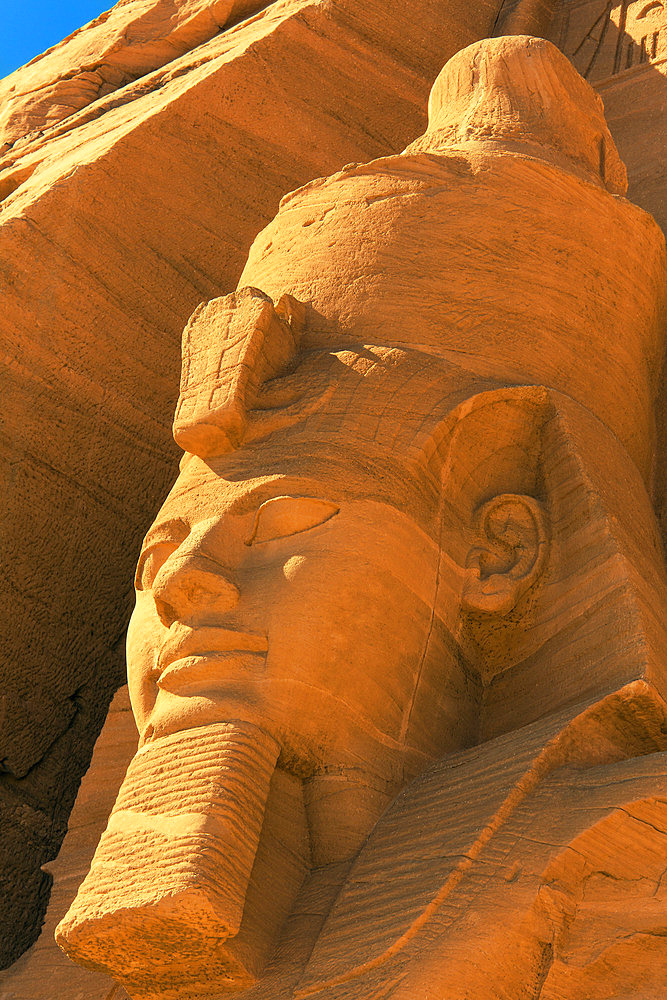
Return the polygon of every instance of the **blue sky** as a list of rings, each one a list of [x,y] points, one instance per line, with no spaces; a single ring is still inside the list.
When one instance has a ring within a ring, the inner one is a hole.
[[[115,0],[26,0],[0,0],[0,78],[4,77],[68,35],[112,6]]]

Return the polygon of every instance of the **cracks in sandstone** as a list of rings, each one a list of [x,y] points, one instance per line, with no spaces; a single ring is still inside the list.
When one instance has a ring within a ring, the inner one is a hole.
[[[12,195],[31,177],[47,156],[49,140],[56,140],[77,128],[90,124],[109,112],[160,91],[170,83],[218,57],[220,52],[205,52],[207,46],[219,36],[231,32],[261,16],[273,4],[260,0],[243,8],[236,18],[232,17],[222,23],[211,16],[213,29],[211,35],[188,47],[177,46],[171,39],[163,37],[147,44],[154,45],[164,44],[173,48],[173,54],[161,62],[135,73],[115,67],[110,60],[88,63],[62,74],[55,79],[26,92],[22,97],[54,89],[64,82],[88,79],[84,82],[95,83],[90,77],[98,76],[96,95],[79,105],[60,103],[55,93],[52,104],[72,109],[53,122],[46,122],[15,137],[0,145],[0,204]],[[11,169],[25,156],[33,160],[24,168]],[[117,73],[123,78],[114,86],[109,77]],[[202,52],[201,59],[187,60],[200,48]],[[185,65],[179,65],[179,61],[186,59]],[[2,179],[3,169],[9,173]],[[115,49],[106,54],[111,56]]]
[[[221,34],[227,32],[260,14],[272,4],[259,0],[241,6],[234,17],[236,4],[232,5],[227,19],[221,22],[211,10],[204,10],[192,20],[209,20],[209,30],[197,32],[194,26],[195,38],[188,38],[188,22],[176,27],[174,31],[140,42],[127,41],[127,31],[105,52],[102,60],[88,62],[60,73],[45,82],[16,94],[13,87],[8,93],[9,102],[19,99],[19,111],[25,114],[24,102],[32,96],[44,95],[43,101],[50,107],[72,108],[53,123],[48,122],[10,138],[1,148],[4,157],[15,145],[58,129],[53,135],[59,135],[92,119],[86,115],[83,121],[71,121],[99,102],[157,74],[163,73],[148,91],[153,92],[171,78],[163,78],[171,65],[206,45]],[[71,104],[59,100],[58,91],[67,82],[79,82],[82,102]],[[93,118],[145,94],[125,93],[119,103],[113,101],[95,110]],[[96,85],[95,95],[89,98],[85,96],[86,85]],[[50,50],[25,65],[30,66],[54,50]],[[86,28],[94,28],[107,18],[99,18]],[[80,29],[62,43],[62,45],[85,29]],[[188,65],[179,75],[193,67]],[[46,100],[52,91],[52,101]],[[142,56],[146,63],[142,66]]]
[[[632,820],[648,827],[652,829],[663,836],[667,837],[667,831],[665,828],[656,826],[647,820],[640,817],[631,812],[630,810],[622,806],[617,806],[618,810],[624,813]],[[663,799],[656,799],[655,802],[663,803]]]

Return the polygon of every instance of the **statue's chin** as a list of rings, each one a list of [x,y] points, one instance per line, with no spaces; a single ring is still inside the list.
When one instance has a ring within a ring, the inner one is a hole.
[[[273,738],[249,723],[217,723],[154,739],[139,750],[130,766],[90,870],[68,914],[57,928],[57,941],[76,962],[104,972],[121,981],[133,998],[208,998],[214,990],[245,989],[257,979],[304,874],[308,845],[302,834],[306,822],[293,824],[303,842],[297,845],[304,862],[287,871],[279,852],[270,844],[258,850],[271,789],[278,782],[280,801],[293,799],[298,813],[300,781],[275,770],[280,748]],[[273,900],[270,893],[257,894],[251,882],[286,880]],[[279,846],[290,850],[290,815],[277,832]],[[269,839],[276,836],[274,820],[268,824]],[[274,913],[257,913],[263,901]],[[252,878],[256,865],[263,869]]]
[[[137,714],[141,748],[167,737],[180,737],[187,731],[223,726],[254,730],[271,737],[280,747],[280,768],[302,779],[309,779],[319,775],[360,772],[375,776],[391,787],[393,796],[404,781],[405,774],[416,774],[433,759],[424,749],[409,746],[373,724],[368,715],[347,706],[345,714],[341,710],[340,701],[330,692],[320,689],[313,695],[306,711],[295,713],[294,700],[290,701],[284,690],[263,690],[260,694],[252,682],[244,684],[231,684],[201,693],[194,687],[176,692],[161,688],[149,711]]]
[[[135,714],[140,731],[140,746],[168,737],[176,737],[196,728],[200,731],[210,727],[225,727],[251,731],[253,728],[264,733],[274,732],[275,727],[269,723],[265,706],[261,704],[251,686],[240,684],[214,691],[200,691],[195,688],[176,691],[160,689],[154,702],[146,712]]]

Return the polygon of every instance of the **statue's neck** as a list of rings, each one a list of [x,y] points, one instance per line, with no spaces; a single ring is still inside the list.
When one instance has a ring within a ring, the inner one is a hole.
[[[395,796],[398,789],[395,784],[365,771],[354,769],[341,769],[335,772],[314,776],[304,781],[304,800],[310,836],[311,858],[313,868],[345,862],[354,858],[364,843],[373,827]]]

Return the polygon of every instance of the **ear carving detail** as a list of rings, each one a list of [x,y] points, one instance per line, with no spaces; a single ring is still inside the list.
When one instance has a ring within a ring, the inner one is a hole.
[[[482,543],[469,551],[465,572],[462,602],[464,610],[500,614],[509,613],[543,572],[549,544],[546,515],[541,504],[532,497],[518,494],[501,494],[486,502],[477,510],[475,520],[475,535]]]

